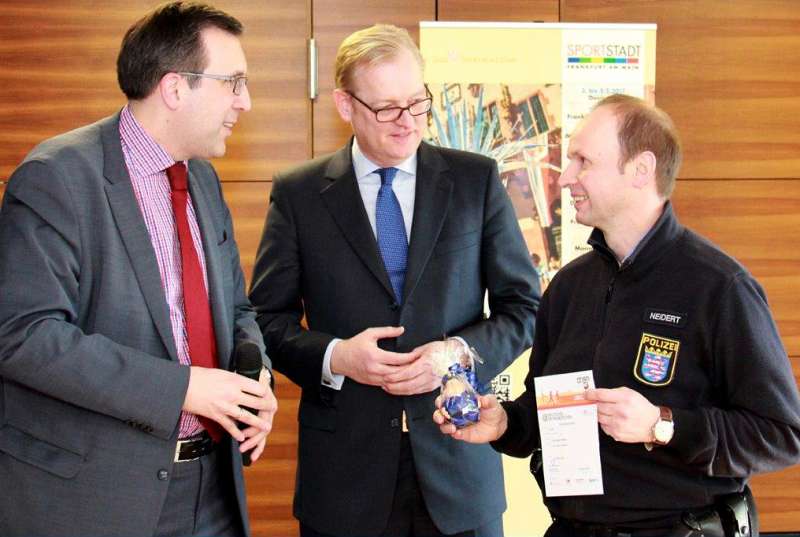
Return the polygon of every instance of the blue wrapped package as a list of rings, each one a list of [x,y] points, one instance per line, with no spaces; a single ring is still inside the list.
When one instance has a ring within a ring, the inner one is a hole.
[[[462,428],[479,421],[480,415],[476,375],[472,367],[457,363],[450,366],[446,375],[442,376],[442,408],[451,422],[458,428]]]

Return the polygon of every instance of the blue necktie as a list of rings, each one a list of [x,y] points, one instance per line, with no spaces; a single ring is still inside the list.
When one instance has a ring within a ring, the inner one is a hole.
[[[402,212],[398,199],[392,189],[392,183],[398,170],[393,167],[375,170],[381,176],[381,186],[378,193],[376,203],[376,220],[377,242],[398,303],[402,303],[402,295],[407,263],[408,244]]]

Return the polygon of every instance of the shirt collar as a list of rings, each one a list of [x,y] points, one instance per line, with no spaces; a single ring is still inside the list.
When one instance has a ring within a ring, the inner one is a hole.
[[[682,230],[674,214],[671,202],[667,200],[664,205],[662,213],[656,222],[638,243],[629,255],[619,265],[624,268],[633,264],[643,251],[653,244],[656,249],[665,250],[665,246],[673,241],[678,237]],[[616,261],[616,257],[607,244],[603,233],[600,229],[594,228],[587,242],[596,250],[603,252],[608,256]]]
[[[361,181],[369,175],[383,167],[374,163],[364,155],[359,146],[356,138],[354,136],[351,151],[353,166],[357,181]],[[417,160],[417,152],[415,152],[405,160],[394,167],[402,171],[411,176],[416,176]]]
[[[121,140],[128,149],[132,158],[131,164],[133,169],[129,170],[132,176],[143,177],[155,174],[171,166],[175,162],[166,150],[148,134],[135,118],[127,105],[121,110],[119,127]]]

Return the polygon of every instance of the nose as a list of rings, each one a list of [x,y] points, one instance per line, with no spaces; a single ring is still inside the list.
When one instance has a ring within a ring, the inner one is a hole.
[[[404,109],[401,113],[397,120],[394,122],[400,125],[406,127],[413,127],[416,118],[411,113],[409,109]]]
[[[243,85],[240,95],[235,96],[234,104],[234,108],[241,111],[248,111],[252,108],[252,104],[247,85]]]
[[[573,160],[562,173],[558,180],[558,184],[560,188],[565,188],[572,184],[576,183],[577,171],[576,172],[577,166]]]

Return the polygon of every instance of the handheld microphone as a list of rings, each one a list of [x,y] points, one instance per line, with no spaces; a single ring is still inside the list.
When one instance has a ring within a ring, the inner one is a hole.
[[[243,341],[236,346],[235,353],[236,373],[253,380],[258,381],[263,365],[260,348],[251,341]],[[243,464],[247,467],[251,465],[250,451],[242,453]],[[242,408],[256,415],[257,411],[248,407],[242,407]],[[238,426],[240,430],[247,428],[246,424],[239,422]]]

